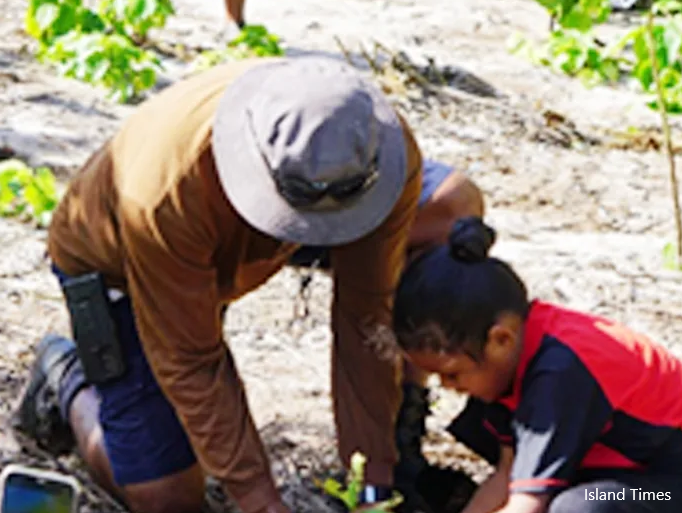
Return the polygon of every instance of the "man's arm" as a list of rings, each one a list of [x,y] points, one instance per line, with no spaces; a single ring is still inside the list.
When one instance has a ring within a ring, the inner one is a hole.
[[[231,355],[221,336],[221,322],[216,273],[211,259],[217,235],[210,223],[194,212],[190,215],[171,200],[166,200],[153,210],[126,202],[120,215],[122,243],[125,249],[125,269],[128,288],[142,345],[152,370],[165,394],[175,409],[188,435],[198,460],[205,471],[221,480],[244,512],[253,513],[277,501],[278,495],[272,481],[266,457],[249,411],[244,391]]]
[[[406,128],[406,139],[408,159],[407,180],[402,194],[391,213],[381,226],[367,236],[350,244],[332,249],[331,260],[334,277],[334,296],[332,308],[332,328],[334,336],[332,374],[332,389],[336,424],[342,461],[347,465],[353,452],[360,451],[367,455],[366,477],[369,484],[391,486],[393,479],[393,467],[397,459],[394,437],[395,419],[400,402],[399,373],[399,356],[391,328],[393,297],[404,265],[408,236],[415,214],[421,187],[421,155],[412,136]]]

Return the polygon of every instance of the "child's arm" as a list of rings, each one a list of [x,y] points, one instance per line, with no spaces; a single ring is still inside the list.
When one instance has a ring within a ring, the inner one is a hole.
[[[509,475],[514,456],[512,447],[502,446],[501,448],[500,459],[496,470],[478,489],[461,513],[491,513],[506,504],[509,495],[508,491],[509,485]]]
[[[511,495],[506,505],[502,508],[497,510],[493,510],[488,513],[546,513],[550,500],[550,494],[543,494],[539,495],[523,493],[516,493]]]
[[[509,477],[514,455],[512,447],[502,446],[500,461],[496,470],[479,488],[461,513],[545,513],[549,503],[550,495],[546,494],[537,495],[533,494],[519,493],[509,495]]]

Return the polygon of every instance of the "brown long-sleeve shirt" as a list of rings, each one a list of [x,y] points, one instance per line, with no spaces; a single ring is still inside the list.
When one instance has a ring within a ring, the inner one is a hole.
[[[284,265],[297,246],[271,239],[245,223],[232,207],[220,187],[211,148],[211,123],[223,91],[235,78],[259,61],[244,61],[221,66],[176,84],[140,106],[108,143],[92,156],[72,182],[53,218],[49,236],[49,252],[55,264],[69,276],[97,270],[104,274],[109,286],[123,289],[130,295],[143,348],[160,386],[176,410],[204,470],[222,480],[245,513],[255,512],[277,497],[263,449],[248,410],[242,385],[221,334],[221,307],[259,286]],[[404,124],[408,153],[408,182],[392,213],[378,229],[358,241],[332,249],[335,289],[332,318],[334,338],[333,393],[341,456],[346,462],[355,449],[368,455],[367,479],[389,485],[395,457],[393,423],[400,399],[395,361],[380,360],[368,347],[367,340],[376,335],[377,327],[391,325],[392,297],[403,265],[409,229],[415,213],[421,185],[421,155],[409,128]]]

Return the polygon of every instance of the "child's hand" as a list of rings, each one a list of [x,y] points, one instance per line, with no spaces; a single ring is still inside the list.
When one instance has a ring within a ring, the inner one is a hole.
[[[497,512],[500,513],[546,513],[550,501],[550,496],[546,494],[541,495],[537,495],[521,493],[511,495],[506,505]]]

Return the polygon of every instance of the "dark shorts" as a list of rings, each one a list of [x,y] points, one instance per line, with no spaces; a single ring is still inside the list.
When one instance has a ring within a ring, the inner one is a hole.
[[[116,324],[127,368],[125,375],[118,380],[96,387],[100,400],[99,419],[103,430],[105,447],[111,464],[116,483],[121,486],[154,480],[185,470],[195,463],[196,459],[186,434],[177,417],[173,408],[159,387],[144,355],[136,327],[129,297],[124,296],[112,303],[112,315]],[[60,283],[69,278],[57,269],[52,268]]]
[[[423,165],[423,170],[422,189],[418,206],[421,207],[429,200],[436,190],[450,174],[454,171],[451,167],[436,161],[425,159]],[[292,265],[300,267],[316,267],[322,269],[329,269],[330,265],[328,248],[316,246],[303,246],[294,253],[289,262]]]

